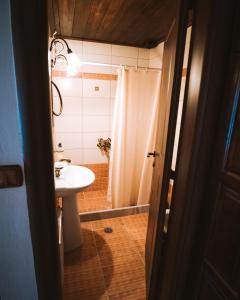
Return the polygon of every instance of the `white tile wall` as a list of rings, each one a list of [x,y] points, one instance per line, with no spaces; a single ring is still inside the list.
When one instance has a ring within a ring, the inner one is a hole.
[[[107,163],[107,158],[101,154],[101,153],[97,147],[93,149],[83,149],[83,161],[85,164],[96,163]]]
[[[55,127],[56,133],[62,132],[66,132],[70,133],[75,132],[82,132],[82,119],[80,115],[66,114],[59,117],[55,117]]]
[[[95,149],[98,141],[99,136],[99,132],[85,132],[82,134],[83,140],[83,147],[87,149]],[[103,132],[105,131],[101,132],[101,137],[105,139],[107,139],[109,136],[110,132]]]
[[[111,56],[111,50],[112,52],[111,45],[109,44],[99,43],[87,42],[83,42],[83,53],[86,54],[103,55],[107,55]]]
[[[60,90],[62,95],[65,97],[81,97],[83,92],[82,85],[82,79],[76,78],[70,78],[54,77],[53,79],[54,83],[56,83]],[[57,93],[55,89],[53,87],[53,95],[57,97]]]
[[[97,115],[95,116],[89,115],[84,115],[82,116],[83,120],[83,132],[98,132],[100,133],[104,131],[109,131],[110,127],[110,118],[109,114],[108,116]],[[100,135],[99,137],[101,137]]]
[[[112,54],[113,58],[115,56],[127,57],[136,58],[138,57],[138,48],[134,47],[120,46],[116,45],[112,45]]]
[[[117,82],[118,81],[111,80],[110,85],[110,97],[113,98],[114,98],[116,94]]]
[[[106,55],[100,54],[102,55],[90,53],[84,53],[83,56],[83,62],[94,62],[106,64],[110,64],[111,62],[111,55]]]
[[[71,132],[57,132],[55,136],[56,141],[56,145],[57,144],[61,142],[64,146],[64,149],[67,150],[78,149],[82,149],[83,147],[83,143],[82,132],[75,132],[77,133]]]
[[[80,97],[80,99],[77,97],[66,97],[68,96],[64,97],[63,110],[63,116],[70,114],[81,114],[82,112],[82,102]],[[54,112],[58,113],[60,108],[60,102],[58,97],[54,97],[53,100],[53,104]]]
[[[54,128],[55,134],[55,144],[62,142],[64,149],[64,156],[71,159],[73,163],[78,164],[107,162],[107,158],[102,155],[96,146],[98,138],[106,138],[111,137],[112,120],[117,82],[114,80],[98,80],[74,78],[65,78],[57,77],[52,79],[58,86],[62,94],[64,107],[62,116],[55,118],[55,124]],[[162,52],[162,45],[158,46],[155,50],[144,49],[132,47],[121,46],[99,43],[85,42],[73,40],[68,40],[69,46],[78,56],[81,61],[128,65],[133,66],[148,67],[151,61],[154,66],[161,66]],[[116,74],[116,68],[105,66],[98,66],[82,65],[78,70],[87,73],[95,73]],[[58,111],[59,104],[55,90],[54,93],[54,107]],[[60,70],[65,70],[66,66],[62,63],[58,63],[56,68]]]
[[[141,59],[147,59],[147,61],[150,57],[150,51],[149,49],[139,48],[138,58]]]
[[[84,98],[83,101],[83,112],[84,116],[94,115],[107,116],[111,114],[111,108],[110,103],[111,99],[108,97],[106,98]]]
[[[110,97],[110,80],[95,80],[83,79],[83,97],[99,98],[103,98]],[[94,90],[97,88],[98,88],[98,90]]]
[[[162,68],[162,63],[163,53],[164,43],[160,43],[158,46],[152,49],[150,49],[149,58],[149,67],[154,68]]]
[[[64,158],[71,159],[71,162],[74,164],[82,164],[84,163],[83,156],[83,149],[75,148],[77,149],[70,149],[70,150],[68,149],[64,150]]]

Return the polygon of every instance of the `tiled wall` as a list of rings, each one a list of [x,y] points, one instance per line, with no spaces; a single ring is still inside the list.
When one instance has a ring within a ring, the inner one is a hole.
[[[108,184],[108,164],[105,163],[101,164],[97,163],[99,164],[85,164],[84,166],[90,169],[94,172],[95,176],[95,180],[93,184],[91,186],[84,190],[85,192],[90,191],[96,191],[107,190]]]
[[[64,149],[64,158],[70,158],[74,164],[87,164],[106,163],[107,159],[102,155],[96,146],[98,138],[104,138],[111,137],[112,120],[117,80],[102,80],[79,78],[53,77],[54,82],[58,85],[62,95],[64,104],[63,113],[60,117],[55,117],[54,127],[55,143],[55,147],[60,141],[63,145]],[[162,53],[162,45],[151,50],[132,47],[120,46],[99,43],[85,42],[73,40],[68,40],[70,48],[78,55],[79,59],[83,61],[114,64],[118,64],[143,67],[161,67]],[[84,65],[79,70],[80,72],[110,74],[116,74],[116,68],[103,66],[94,66]],[[58,109],[58,100],[54,91],[54,105],[56,112]],[[57,71],[67,68],[59,63],[56,67]]]
[[[164,43],[160,43],[157,47],[150,49],[149,58],[149,67],[154,68],[162,68],[162,64],[163,52]]]

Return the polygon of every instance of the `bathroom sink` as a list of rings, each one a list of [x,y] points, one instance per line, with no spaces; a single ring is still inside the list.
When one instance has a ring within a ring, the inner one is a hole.
[[[64,251],[67,252],[79,247],[82,245],[82,239],[80,221],[80,217],[78,212],[77,197],[77,193],[82,191],[91,185],[95,181],[95,176],[93,172],[89,169],[85,167],[73,165],[62,164],[58,162],[54,164],[56,168],[60,169],[60,176],[55,178],[55,189],[57,197],[62,197],[63,223],[63,235]]]
[[[56,195],[60,197],[64,197],[73,194],[80,192],[89,186],[94,182],[95,178],[95,176],[93,172],[89,169],[85,167],[81,166],[72,165],[68,165],[64,167],[63,167],[60,172],[60,177],[55,177],[55,185]]]

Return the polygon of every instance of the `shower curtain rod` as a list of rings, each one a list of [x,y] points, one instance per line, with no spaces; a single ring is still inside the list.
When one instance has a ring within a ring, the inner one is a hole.
[[[156,71],[160,71],[163,69],[159,68],[143,67],[137,66],[133,66],[121,64],[111,64],[103,63],[87,62],[81,62],[81,66],[85,65],[102,66],[118,68],[121,67],[131,68],[142,69],[146,69]]]

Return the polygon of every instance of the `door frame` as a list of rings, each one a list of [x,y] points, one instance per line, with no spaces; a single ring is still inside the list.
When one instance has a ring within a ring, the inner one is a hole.
[[[225,75],[227,70],[229,55],[232,45],[231,41],[236,7],[232,4],[235,0],[227,2],[223,0],[196,0],[193,4],[193,14],[192,33],[188,63],[181,128],[179,142],[175,179],[173,190],[172,202],[164,260],[164,267],[159,299],[163,300],[176,299],[194,299],[190,296],[195,284],[194,271],[198,267],[195,263],[198,252],[197,246],[202,223],[201,214],[204,208],[202,200],[207,189],[209,172],[211,165],[217,126],[217,122],[220,116],[222,95],[223,95]]]
[[[14,59],[15,63],[16,81],[20,119],[23,137],[23,154],[25,179],[27,191],[27,200],[35,268],[38,293],[39,299],[50,300],[57,300],[62,299],[60,264],[60,259],[58,243],[58,236],[54,180],[53,152],[51,130],[51,115],[48,66],[48,20],[47,1],[39,0],[27,0],[23,2],[16,0],[10,0],[11,8],[12,32]]]
[[[157,283],[161,277],[161,288],[156,290],[156,299],[166,300],[173,299],[181,299],[186,285],[187,275],[191,262],[191,254],[194,249],[195,236],[201,214],[201,199],[207,183],[206,176],[208,174],[212,151],[212,147],[218,116],[218,100],[221,93],[224,80],[224,74],[228,51],[231,46],[229,39],[229,33],[232,27],[231,18],[234,13],[224,0],[196,0],[194,4],[193,27],[185,92],[183,115],[183,125],[180,136],[175,185],[173,190],[172,209],[169,221],[169,228],[164,259],[163,274],[160,278],[158,273],[153,274]],[[60,261],[58,247],[54,184],[51,128],[51,113],[49,97],[48,64],[47,52],[48,44],[47,1],[37,0],[28,0],[22,5],[18,0],[11,0],[14,53],[21,124],[23,132],[25,175],[30,223],[39,299],[61,299]],[[196,84],[192,90],[194,80]],[[156,245],[161,241],[156,240]]]

